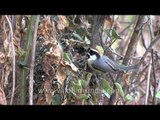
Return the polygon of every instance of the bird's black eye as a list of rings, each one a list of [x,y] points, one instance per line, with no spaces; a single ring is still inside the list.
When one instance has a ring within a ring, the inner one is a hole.
[[[93,55],[96,55],[98,59],[99,57],[100,59],[100,54],[98,53],[99,52],[93,49],[89,48],[88,47],[88,51],[89,57]]]
[[[89,47],[87,51],[90,52],[91,50]]]
[[[87,52],[87,57],[90,58],[90,54],[88,53]]]

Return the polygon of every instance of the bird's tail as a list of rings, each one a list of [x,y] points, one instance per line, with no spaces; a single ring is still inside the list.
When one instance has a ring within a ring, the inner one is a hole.
[[[136,65],[127,66],[123,65],[119,65],[119,69],[122,71],[126,71],[130,70],[134,71],[138,69],[138,64],[134,64]]]

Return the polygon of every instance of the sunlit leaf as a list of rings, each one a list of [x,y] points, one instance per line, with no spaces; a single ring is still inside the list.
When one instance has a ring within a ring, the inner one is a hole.
[[[160,98],[160,91],[158,91],[156,95],[156,98]]]
[[[68,62],[69,62],[70,65],[72,62],[70,58],[68,53],[64,52],[64,60]]]
[[[111,34],[114,39],[121,39],[120,35],[113,29],[111,30],[112,34]]]
[[[88,99],[90,97],[88,95],[82,94],[78,97],[81,99]]]
[[[84,80],[80,80],[81,85],[84,89],[86,86],[86,84]]]
[[[103,50],[102,46],[97,45],[96,48],[103,56],[104,53],[104,48]]]
[[[110,98],[110,94],[104,89],[103,88],[102,92],[106,97]]]
[[[91,43],[91,42],[85,35],[85,40],[86,44],[90,45]]]
[[[102,81],[103,88],[110,96],[113,92],[113,90],[109,83],[109,82],[104,79]]]
[[[92,73],[87,73],[86,78],[87,81],[91,79],[92,75]]]
[[[132,96],[128,94],[125,96],[125,100],[129,102],[133,101],[132,100]]]
[[[119,94],[123,97],[124,97],[124,93],[122,87],[119,83],[113,83],[115,84],[117,89],[118,89]]]
[[[81,84],[77,83],[76,83],[73,81],[72,83],[74,88],[76,89],[74,90],[82,89],[82,88]]]

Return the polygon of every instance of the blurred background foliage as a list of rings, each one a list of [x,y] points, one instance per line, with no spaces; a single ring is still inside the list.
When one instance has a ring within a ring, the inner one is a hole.
[[[10,15],[6,16],[2,15],[0,17],[0,97],[0,104],[30,104],[28,100],[32,100],[34,105],[141,105],[145,104],[150,105],[154,105],[159,104],[160,94],[160,52],[159,54],[160,46],[159,38],[160,24],[160,16],[146,15],[67,15],[40,15],[37,30],[34,25],[35,20],[33,15]],[[87,62],[87,48],[91,47],[99,50],[101,54],[107,55],[111,59],[125,65],[138,64],[139,66],[138,70],[132,72],[112,74],[113,73],[109,73],[98,75],[92,74],[92,71],[86,66]],[[36,48],[34,66],[34,78],[33,93],[30,92],[30,84],[31,56],[32,58],[31,52],[33,49],[33,33],[37,31],[36,38]],[[12,62],[14,57],[12,53],[15,53],[16,65],[15,63],[16,70],[13,71],[13,64]],[[12,95],[14,86],[12,74],[15,74],[15,87],[14,96]],[[15,50],[13,48],[10,41],[13,41]],[[9,36],[13,33],[13,38]],[[29,95],[33,94],[33,98]],[[11,102],[11,98],[13,98],[13,102]],[[6,18],[9,18],[8,23]],[[9,25],[11,22],[11,28]]]

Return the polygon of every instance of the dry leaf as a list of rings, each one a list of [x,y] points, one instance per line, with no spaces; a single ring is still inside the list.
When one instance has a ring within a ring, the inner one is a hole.
[[[1,83],[1,85],[5,88],[8,83],[8,79],[9,75],[12,70],[11,64],[9,62],[5,62],[2,70],[3,76],[2,74],[3,77]]]
[[[59,30],[63,30],[64,28],[69,26],[69,22],[68,22],[66,17],[61,15],[58,15],[58,20],[59,18],[57,26],[58,31]]]
[[[131,73],[126,73],[124,77],[125,84],[128,86],[131,84],[130,79]]]
[[[44,97],[39,97],[37,101],[36,105],[48,105]]]
[[[111,27],[112,24],[114,29],[115,27],[116,31],[117,29],[121,29],[121,26],[118,20],[118,17],[115,16],[114,19],[111,17],[107,17],[109,18],[105,19],[104,26],[104,28],[108,28],[107,29]]]
[[[44,83],[44,87],[45,95],[45,99],[48,104],[51,104],[52,100],[52,91],[51,86],[52,88],[51,80],[46,80]]]
[[[56,77],[59,83],[62,84],[63,84],[65,79],[66,79],[66,73],[64,71],[64,67],[60,66],[59,66],[56,73]]]
[[[78,70],[78,69],[73,63],[69,64],[68,62],[64,61],[62,61],[61,64],[62,66],[66,67],[73,72],[75,72],[75,74]]]
[[[4,92],[0,87],[0,105],[7,105],[6,97]]]
[[[44,18],[41,22],[38,29],[38,35],[42,35],[43,36],[49,40],[51,39],[48,39],[52,36],[50,35],[53,29],[51,19],[50,21],[50,16],[48,16]]]
[[[0,52],[0,64],[3,64],[5,61],[5,54],[2,52]]]

